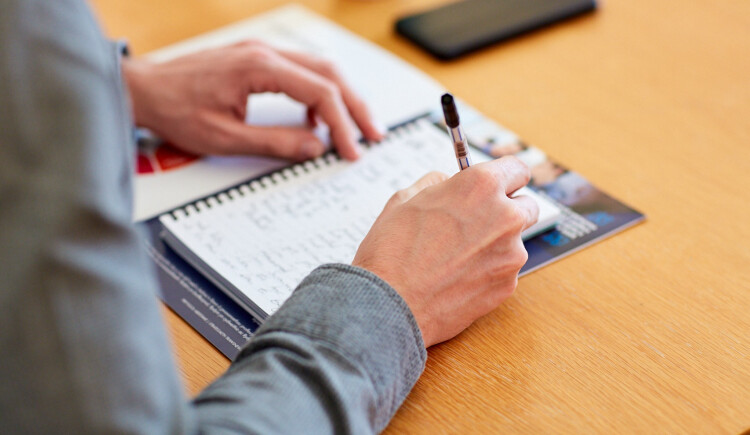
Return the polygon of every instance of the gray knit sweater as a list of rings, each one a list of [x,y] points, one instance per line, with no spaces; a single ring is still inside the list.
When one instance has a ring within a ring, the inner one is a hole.
[[[401,297],[380,278],[364,270],[345,265],[327,265],[316,270],[301,283],[289,301],[263,325],[226,373],[190,402],[184,395],[158,306],[154,274],[130,220],[132,208],[132,166],[131,120],[116,49],[101,34],[83,0],[0,0],[0,273],[0,419],[3,433],[180,433],[219,432],[278,433],[366,433],[382,431],[423,370],[426,354],[415,320]]]

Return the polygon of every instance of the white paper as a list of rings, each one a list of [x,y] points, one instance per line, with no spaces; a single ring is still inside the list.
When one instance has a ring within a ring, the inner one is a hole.
[[[431,78],[390,53],[298,5],[289,5],[149,54],[149,58],[155,61],[163,61],[196,51],[249,39],[262,40],[276,47],[313,53],[333,61],[339,68],[345,78],[368,105],[377,123],[384,126],[393,126],[438,108],[443,88]],[[137,175],[135,182],[135,220],[143,220],[185,203],[286,165],[288,162],[267,158],[205,157],[180,167]],[[251,96],[249,100],[249,123],[268,125],[302,125],[305,121],[305,108],[283,95],[264,94]],[[324,129],[319,134],[326,136]]]

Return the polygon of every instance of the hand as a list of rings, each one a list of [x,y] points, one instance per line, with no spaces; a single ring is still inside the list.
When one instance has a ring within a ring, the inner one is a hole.
[[[276,50],[260,42],[245,42],[221,48],[204,51],[159,64],[127,59],[122,66],[130,90],[136,124],[150,129],[164,139],[189,152],[200,154],[256,154],[302,160],[318,156],[324,152],[325,147],[309,128],[294,128],[250,126],[245,123],[247,98],[252,93],[281,92],[308,106],[308,117],[314,120],[317,115],[329,126],[333,144],[344,158],[354,160],[359,156],[355,122],[367,140],[379,140],[381,135],[374,126],[365,105],[348,86],[330,63],[309,55]]]
[[[519,271],[528,258],[520,233],[538,220],[538,206],[530,197],[509,198],[510,194],[529,182],[529,169],[515,157],[504,158],[476,165],[449,178],[442,173],[430,173],[412,186],[396,193],[389,201],[358,249],[353,264],[371,271],[389,283],[404,299],[416,318],[427,347],[454,337],[477,319],[495,308],[515,291]]]

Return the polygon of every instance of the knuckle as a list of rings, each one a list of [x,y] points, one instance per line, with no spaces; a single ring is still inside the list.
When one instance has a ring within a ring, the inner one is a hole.
[[[520,232],[523,228],[526,223],[527,218],[526,215],[526,211],[520,207],[516,205],[511,202],[510,206],[512,211],[510,215],[509,221],[509,225],[512,230]]]
[[[341,76],[338,68],[333,62],[323,59],[319,59],[317,63],[317,68],[319,73],[329,78],[337,78]]]
[[[317,91],[319,95],[319,104],[324,105],[332,105],[335,107],[341,107],[342,101],[342,97],[340,91],[336,85],[332,82],[323,78],[318,85]]]
[[[321,84],[321,90],[324,95],[328,98],[334,100],[340,99],[340,91],[338,87],[332,82],[328,80],[324,80]]]
[[[269,64],[276,60],[277,56],[276,52],[265,44],[249,44],[246,48],[246,55],[250,58],[255,62],[262,64]]]
[[[509,164],[520,165],[525,166],[521,160],[519,159],[514,155],[508,155],[501,158],[501,159]]]
[[[503,282],[516,279],[521,268],[525,265],[528,258],[528,254],[519,237],[518,239],[518,243],[510,247],[501,248],[503,252],[499,255],[499,259],[491,270],[491,274],[496,281]]]
[[[437,182],[435,183],[445,181],[448,177],[449,176],[444,173],[439,171],[430,171],[426,176],[426,178],[430,181]]]
[[[516,165],[525,166],[525,164],[519,159],[514,155],[507,155],[500,158],[499,161],[504,164],[509,165]]]
[[[424,189],[428,187],[436,185],[444,181],[448,178],[444,173],[437,171],[431,171],[418,180],[414,183],[413,188],[420,190]]]
[[[525,265],[528,259],[528,253],[520,242],[520,247],[514,251],[513,263],[517,268],[519,270]]]
[[[389,201],[395,204],[400,204],[404,202],[405,202],[408,197],[408,193],[406,189],[402,189],[397,191],[391,196],[391,197]]]
[[[530,182],[531,178],[531,171],[528,165],[514,157],[513,158],[518,160],[521,168],[520,173],[522,177],[523,181],[523,185],[527,185]]]
[[[504,276],[500,279],[496,280],[493,287],[493,291],[489,295],[489,299],[488,303],[490,304],[489,309],[493,309],[498,306],[511,296],[517,288],[518,278],[517,274],[510,276]]]
[[[527,212],[513,200],[507,197],[500,197],[497,204],[497,217],[503,224],[503,229],[502,233],[506,236],[512,236],[521,232],[525,226],[527,221]]]
[[[240,42],[239,45],[247,48],[252,47],[268,47],[268,45],[262,41],[257,39],[251,38]]]
[[[391,210],[401,204],[401,202],[396,198],[395,193],[386,203],[384,207],[383,212],[386,212]]]
[[[495,195],[502,187],[497,177],[491,172],[481,167],[477,167],[477,170],[470,172],[471,176],[467,177],[471,185],[471,190],[482,196],[486,196]]]
[[[502,165],[506,178],[515,177],[521,177],[524,181],[524,185],[529,182],[531,175],[528,165],[513,155],[503,156],[499,161]]]
[[[528,259],[528,254],[521,238],[515,235],[509,245],[505,254],[505,261],[504,261],[508,268],[506,272],[510,272],[517,276],[519,270],[525,265]]]

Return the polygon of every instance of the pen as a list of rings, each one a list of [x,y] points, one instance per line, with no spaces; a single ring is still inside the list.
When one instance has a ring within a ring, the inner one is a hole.
[[[453,142],[456,157],[460,170],[466,169],[472,165],[471,159],[466,141],[465,136],[459,122],[459,118],[453,96],[447,92],[441,97],[441,101],[448,132]]]

